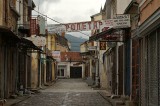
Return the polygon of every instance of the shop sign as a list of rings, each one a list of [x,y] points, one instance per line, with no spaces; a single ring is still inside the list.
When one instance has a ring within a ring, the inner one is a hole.
[[[46,27],[48,27],[48,32],[51,33],[55,33],[70,32],[86,31],[93,30],[99,30],[99,32],[101,32],[108,29],[109,28],[125,28],[130,27],[130,15],[128,14],[125,14],[121,15],[117,15],[112,19],[103,20],[95,21],[78,22],[74,23],[58,24],[50,24]]]
[[[123,41],[122,36],[123,35],[117,34],[107,34],[102,37],[104,41],[105,40],[109,42],[112,42],[113,41],[115,42],[118,41],[116,42]]]
[[[45,18],[41,16],[38,16],[37,19],[39,26],[39,34],[43,34],[44,36],[45,32]]]
[[[101,33],[101,31],[105,28],[108,27],[112,27],[113,25],[113,20],[101,20],[99,21],[94,21],[80,22],[74,23],[62,24],[64,25],[60,24],[50,24],[46,27],[48,27],[48,32],[51,33],[55,33],[70,32],[85,31],[87,31],[95,29],[99,29]]]
[[[48,33],[52,34],[57,33],[57,34],[61,34],[65,32],[65,26],[60,24],[49,24],[48,26],[47,24],[48,32]]]
[[[55,60],[56,58],[56,61],[60,62],[61,60],[60,56],[61,58],[60,53],[60,51],[52,51],[52,55]]]
[[[91,46],[87,48],[89,49],[87,50],[92,51],[94,51],[98,48],[95,46]]]
[[[100,41],[99,44],[100,46],[100,50],[106,50],[106,41]]]
[[[113,28],[126,28],[131,26],[130,23],[130,15],[128,14],[119,14],[115,16],[113,20]]]

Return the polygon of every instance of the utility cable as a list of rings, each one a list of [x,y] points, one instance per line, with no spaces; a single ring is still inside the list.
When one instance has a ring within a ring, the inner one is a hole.
[[[60,22],[55,20],[52,18],[51,18],[44,14],[34,9],[33,11],[34,11],[39,14],[55,22],[61,24],[59,25],[64,25],[64,24]],[[80,31],[76,31],[78,32],[89,37],[91,36]],[[16,0],[18,2],[22,4],[25,4],[21,2]],[[28,7],[25,5],[24,5],[24,6]]]

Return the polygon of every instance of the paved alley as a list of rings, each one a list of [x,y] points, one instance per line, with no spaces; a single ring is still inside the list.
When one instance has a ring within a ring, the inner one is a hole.
[[[41,91],[41,93],[37,94],[32,96],[28,99],[15,105],[16,106],[111,106],[98,92],[97,94],[97,90],[94,90],[87,85],[82,79],[59,79],[54,85],[46,89]]]

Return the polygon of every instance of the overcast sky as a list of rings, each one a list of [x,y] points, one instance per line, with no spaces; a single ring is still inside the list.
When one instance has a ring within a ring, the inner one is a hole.
[[[91,16],[97,13],[99,13],[101,6],[103,7],[105,3],[105,0],[33,0],[36,5],[36,6],[35,10],[40,10],[38,11],[44,14],[53,19],[62,23],[69,23],[76,22],[89,21],[91,20],[90,17]],[[47,23],[50,24],[55,24],[55,22],[48,19],[47,18]],[[36,14],[35,12],[34,14]]]
[[[40,12],[48,16],[49,17],[54,19],[63,23],[76,22],[84,21],[88,21],[90,20],[90,16],[95,14],[99,12],[102,5],[103,6],[104,6],[105,0],[32,0],[35,2],[36,6],[36,9],[37,11],[39,6],[39,12]],[[52,21],[48,20],[48,23],[53,23]]]

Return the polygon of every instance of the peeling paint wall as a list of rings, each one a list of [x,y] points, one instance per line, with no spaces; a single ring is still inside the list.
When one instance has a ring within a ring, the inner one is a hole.
[[[31,58],[32,56],[31,67],[31,88],[37,88],[38,84],[38,54],[36,53],[32,53]]]
[[[52,63],[52,81],[56,80],[55,79],[55,66],[53,61]]]

